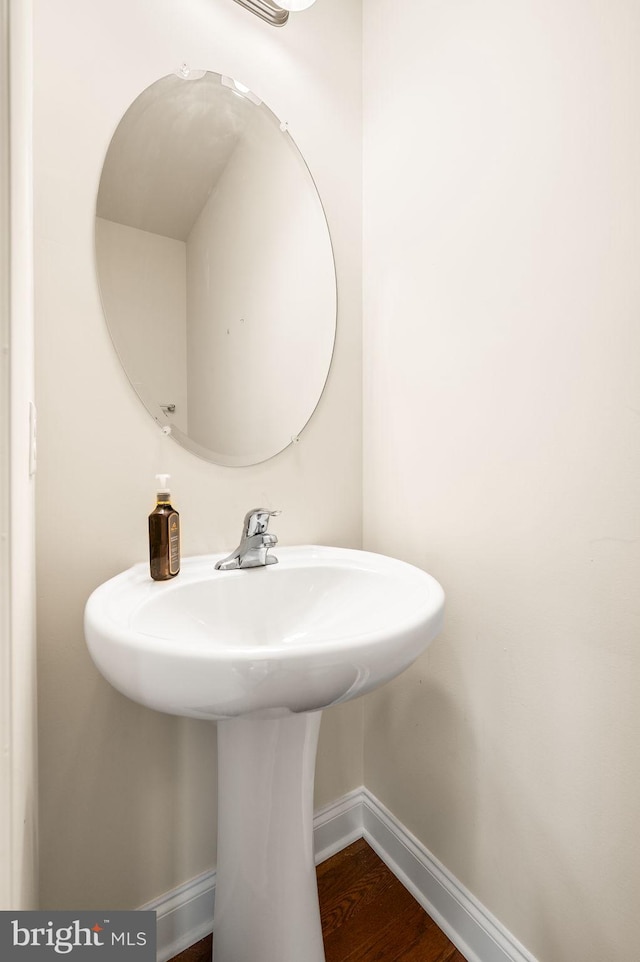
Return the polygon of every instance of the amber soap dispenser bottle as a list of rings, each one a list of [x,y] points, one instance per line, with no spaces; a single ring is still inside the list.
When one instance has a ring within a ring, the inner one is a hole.
[[[169,475],[160,474],[155,476],[159,482],[156,507],[149,516],[148,522],[149,532],[150,572],[152,579],[158,581],[168,580],[176,576],[180,570],[180,529],[179,514],[171,505],[168,485]]]

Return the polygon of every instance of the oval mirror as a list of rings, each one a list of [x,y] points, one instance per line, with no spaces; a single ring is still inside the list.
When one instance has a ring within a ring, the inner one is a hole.
[[[319,196],[305,162],[285,127],[255,95],[229,78],[203,71],[188,76],[168,75],[145,90],[127,110],[110,143],[100,180],[96,213],[96,259],[101,296],[108,328],[126,373],[145,406],[161,426],[170,425],[173,437],[200,457],[224,465],[247,465],[269,459],[295,440],[311,416],[323,391],[332,357],[336,323],[336,278],[330,235]]]

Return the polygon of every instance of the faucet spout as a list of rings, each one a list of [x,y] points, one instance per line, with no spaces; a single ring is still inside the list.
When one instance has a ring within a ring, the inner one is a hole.
[[[278,559],[272,555],[268,554],[269,549],[279,541],[275,535],[267,531],[270,518],[278,515],[281,511],[269,511],[265,509],[258,508],[250,510],[245,516],[240,544],[230,555],[215,564],[215,568],[219,570],[230,570],[240,568],[261,567],[277,563]]]

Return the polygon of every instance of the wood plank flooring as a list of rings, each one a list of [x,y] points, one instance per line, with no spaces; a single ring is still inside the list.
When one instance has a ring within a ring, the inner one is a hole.
[[[461,954],[389,870],[364,840],[361,839],[318,866],[317,873],[326,962],[466,962]],[[171,962],[211,962],[212,940],[210,935],[174,958]]]

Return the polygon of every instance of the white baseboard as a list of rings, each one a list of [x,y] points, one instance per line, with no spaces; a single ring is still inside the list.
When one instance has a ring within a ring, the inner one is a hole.
[[[195,878],[153,901],[142,906],[142,910],[152,910],[156,912],[157,926],[157,962],[166,962],[212,932],[216,871],[210,871]]]
[[[363,829],[362,806],[364,789],[361,787],[350,792],[334,802],[315,812],[314,819],[314,841],[315,863],[319,864],[363,836]]]
[[[390,869],[429,914],[469,962],[537,962],[534,958],[514,937],[385,807],[366,788],[362,788],[363,824],[362,835]]]
[[[537,962],[534,958],[468,890],[365,788],[360,787],[318,811],[314,817],[314,842],[317,865],[361,837],[365,839],[456,946],[469,962]],[[142,907],[157,913],[157,962],[166,962],[212,931],[215,890],[215,870],[200,876]]]

